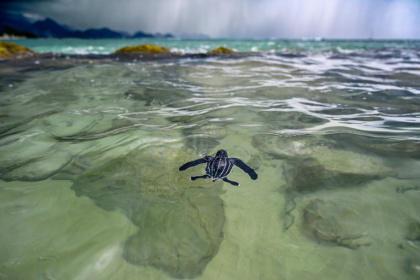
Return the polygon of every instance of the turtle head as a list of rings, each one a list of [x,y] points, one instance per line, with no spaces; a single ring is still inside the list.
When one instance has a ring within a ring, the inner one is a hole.
[[[216,157],[220,157],[218,158],[223,157],[228,157],[228,155],[226,151],[222,149],[220,150],[216,153]]]

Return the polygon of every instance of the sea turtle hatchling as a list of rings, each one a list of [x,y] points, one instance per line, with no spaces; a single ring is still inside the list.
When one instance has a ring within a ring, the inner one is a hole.
[[[218,179],[222,179],[222,180],[235,186],[239,186],[239,183],[232,181],[228,180],[227,177],[231,172],[235,164],[237,166],[249,175],[255,181],[258,177],[257,173],[250,167],[241,160],[236,158],[228,158],[228,153],[224,150],[219,150],[214,157],[210,156],[206,156],[200,159],[188,162],[183,165],[179,168],[179,171],[183,171],[189,168],[200,164],[207,163],[205,170],[207,174],[200,176],[195,176],[191,177],[192,181],[199,179],[211,178],[214,182]]]

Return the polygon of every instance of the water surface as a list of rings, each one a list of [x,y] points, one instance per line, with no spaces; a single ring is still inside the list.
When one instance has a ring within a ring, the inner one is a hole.
[[[105,59],[39,57],[18,62],[1,62],[0,194],[0,279],[181,279],[418,279],[420,275],[420,55],[416,48],[394,48],[385,45],[381,48],[346,51],[319,51],[267,52],[247,56],[125,61]],[[178,168],[185,162],[216,153],[222,147],[233,157],[239,158],[255,169],[260,176],[255,182],[236,167],[228,178],[241,184],[238,188],[220,181],[203,180],[190,181],[188,177],[204,174],[204,166],[198,166],[179,173]]]

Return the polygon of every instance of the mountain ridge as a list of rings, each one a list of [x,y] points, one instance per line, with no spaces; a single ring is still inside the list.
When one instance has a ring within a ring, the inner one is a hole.
[[[155,34],[138,31],[131,35],[126,32],[113,30],[107,27],[97,28],[91,28],[83,30],[74,29],[58,22],[48,17],[42,20],[32,21],[24,16],[19,14],[9,14],[0,12],[0,35],[18,36],[30,38],[70,38],[93,39],[106,39],[129,38],[171,38],[175,37],[171,33],[163,34],[157,33]]]

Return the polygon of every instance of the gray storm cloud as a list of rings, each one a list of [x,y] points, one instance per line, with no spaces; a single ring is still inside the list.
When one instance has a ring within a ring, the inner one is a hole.
[[[27,5],[21,6],[26,12],[52,18],[73,27],[83,29],[92,27],[96,28],[105,27],[131,32],[142,30],[148,32],[168,32],[178,35],[189,33],[197,33],[206,34],[212,37],[258,37],[298,38],[307,37],[342,38],[420,38],[420,1],[412,0],[261,0],[131,0],[109,0],[105,1],[87,0],[65,0],[47,1],[26,1]]]

